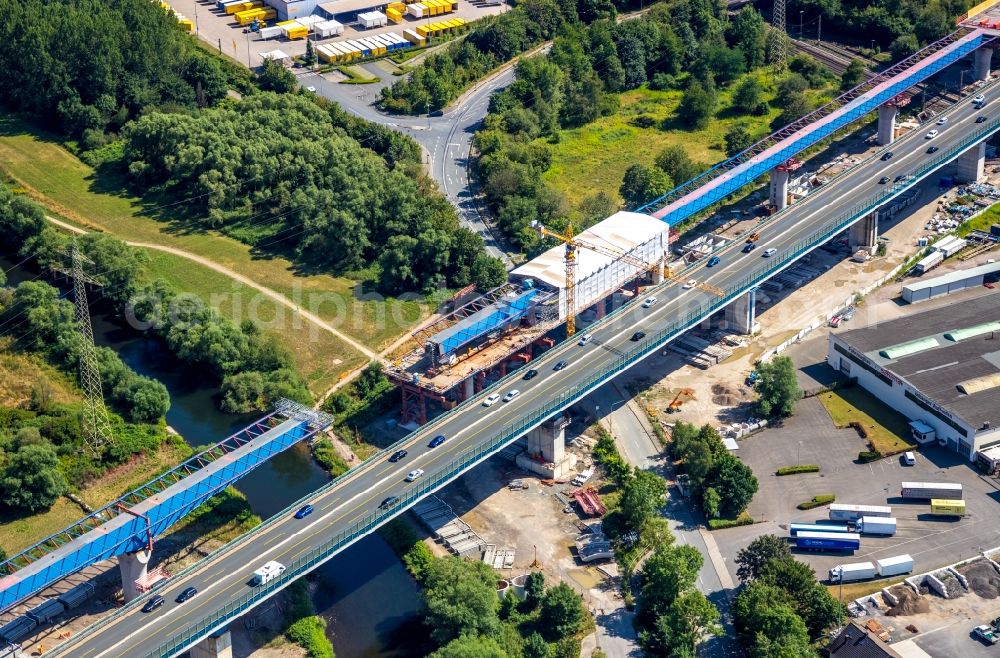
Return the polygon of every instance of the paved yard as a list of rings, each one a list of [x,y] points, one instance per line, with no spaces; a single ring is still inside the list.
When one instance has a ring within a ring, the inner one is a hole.
[[[838,502],[850,504],[891,505],[898,522],[898,532],[893,538],[863,537],[861,549],[854,554],[819,553],[803,552],[797,556],[813,566],[820,578],[825,578],[830,568],[840,563],[867,561],[908,553],[914,557],[918,573],[958,561],[1000,544],[1000,493],[992,482],[983,478],[963,460],[952,452],[935,447],[920,450],[915,467],[904,467],[898,458],[888,458],[869,464],[855,464],[856,454],[866,446],[853,430],[835,428],[818,400],[808,398],[799,403],[797,414],[780,426],[759,433],[740,443],[739,457],[752,467],[760,482],[760,489],[749,509],[758,524],[713,533],[735,576],[733,557],[756,536],[769,533],[787,537],[788,522],[805,522],[826,518],[826,507],[805,511],[795,509],[798,503],[823,493],[835,493]],[[969,516],[960,521],[934,520],[927,515],[928,505],[905,501],[898,496],[902,480],[925,481],[956,481],[964,485]],[[821,472],[780,477],[773,475],[777,467],[798,464],[821,464]]]

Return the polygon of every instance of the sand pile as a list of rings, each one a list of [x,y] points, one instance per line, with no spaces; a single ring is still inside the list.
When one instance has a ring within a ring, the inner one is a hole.
[[[958,569],[967,579],[969,588],[979,596],[985,599],[996,599],[1000,594],[1000,577],[993,565],[985,560],[977,560]]]
[[[887,616],[907,616],[929,612],[929,603],[922,597],[916,593],[911,588],[904,586],[897,586],[890,588],[889,592],[899,599],[899,604],[890,608],[886,613]]]

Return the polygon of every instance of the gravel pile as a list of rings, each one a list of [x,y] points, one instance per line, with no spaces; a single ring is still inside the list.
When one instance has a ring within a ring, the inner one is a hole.
[[[929,603],[921,596],[916,593],[909,587],[896,585],[888,590],[891,594],[898,598],[899,604],[890,608],[885,614],[888,616],[907,616],[929,612],[930,608]]]
[[[968,579],[969,588],[979,596],[985,599],[996,599],[1000,594],[1000,576],[993,565],[985,560],[978,560],[957,569]]]

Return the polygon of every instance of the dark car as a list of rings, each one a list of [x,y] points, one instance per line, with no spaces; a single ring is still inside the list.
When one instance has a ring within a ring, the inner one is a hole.
[[[926,151],[926,153],[931,154],[936,153],[939,149],[939,147],[935,146],[930,146]]]
[[[439,446],[446,441],[446,437],[443,435],[438,435],[431,440],[428,445],[429,448],[435,448]]]
[[[898,175],[894,178],[893,183],[898,182],[904,179],[906,177],[903,175]]]
[[[743,254],[744,253],[748,253],[752,251],[756,248],[756,244],[751,242],[746,244],[745,245],[742,249]]]
[[[975,123],[979,124],[984,122],[987,120],[987,116],[980,116],[976,118]]]
[[[444,111],[442,110],[436,110],[431,112],[427,115],[430,117],[440,117],[444,116]]]
[[[721,259],[717,256],[713,256],[706,262],[706,267],[713,267],[719,263]]]
[[[538,375],[538,371],[535,369],[530,369],[523,375],[523,380],[530,380],[534,378],[534,377]]]
[[[194,597],[197,593],[197,589],[194,587],[189,587],[185,589],[177,596],[176,601],[178,603],[182,603]]]
[[[887,151],[881,156],[881,160],[886,161],[892,158],[893,156],[893,152],[891,151]]]
[[[646,333],[642,331],[636,331],[631,337],[632,342],[636,342],[640,340],[646,336]]]
[[[407,456],[407,450],[398,450],[389,457],[389,461],[394,463],[399,461]]]
[[[390,496],[383,500],[379,505],[379,509],[386,509],[396,504],[399,500],[399,496]]]
[[[312,505],[307,504],[294,513],[294,518],[298,519],[302,519],[311,514],[314,510]]]
[[[562,370],[563,369],[568,365],[566,361],[564,360],[560,360],[560,361],[556,363],[553,369],[553,370],[558,371]]]
[[[889,178],[886,176],[882,176],[878,181],[879,184],[885,184],[889,182]]]
[[[151,612],[157,608],[162,606],[165,602],[164,597],[160,595],[156,595],[145,603],[142,608],[142,612],[147,613]]]

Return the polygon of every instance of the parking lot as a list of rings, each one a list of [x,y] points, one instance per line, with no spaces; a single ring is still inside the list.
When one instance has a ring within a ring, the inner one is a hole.
[[[916,574],[947,565],[1000,545],[1000,491],[959,456],[936,446],[919,450],[915,466],[904,466],[898,456],[867,464],[855,463],[857,453],[867,447],[853,429],[836,429],[818,399],[808,398],[799,403],[796,415],[780,426],[765,430],[740,442],[738,454],[756,473],[761,486],[748,511],[760,523],[712,533],[735,576],[734,556],[756,536],[769,533],[785,537],[789,522],[807,522],[828,517],[826,507],[801,512],[795,505],[818,494],[834,493],[839,504],[891,505],[899,526],[894,537],[862,537],[861,549],[855,553],[799,552],[797,557],[813,566],[819,578],[825,579],[831,567],[844,563],[870,561],[907,553],[914,557]],[[959,521],[934,519],[927,514],[929,504],[899,498],[901,481],[954,481],[963,484],[968,516]],[[778,477],[774,474],[777,468],[799,464],[820,464],[821,472]]]

